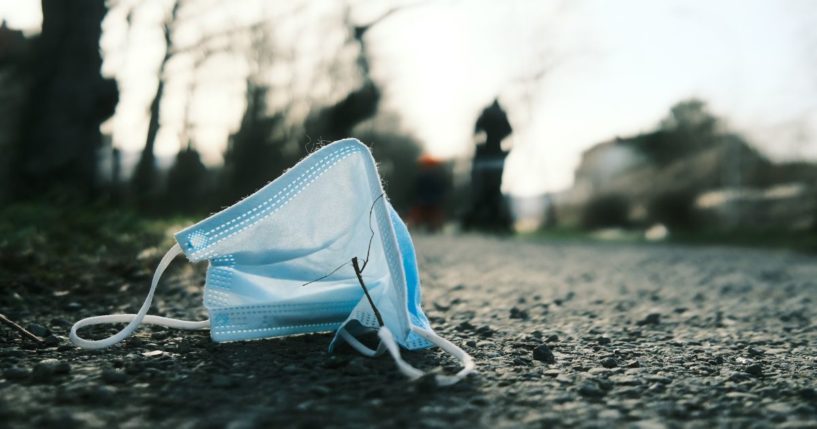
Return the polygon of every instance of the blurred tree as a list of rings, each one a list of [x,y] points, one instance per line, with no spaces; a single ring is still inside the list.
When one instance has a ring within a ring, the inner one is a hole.
[[[180,4],[180,0],[175,0],[165,21],[163,28],[165,51],[158,70],[158,82],[155,94],[151,103],[148,127],[145,144],[131,180],[133,194],[140,205],[151,204],[159,194],[158,177],[154,148],[155,142],[160,126],[160,111],[166,83],[165,72],[166,66],[173,54],[173,46],[172,25],[176,21]]]
[[[10,29],[4,20],[0,23],[0,153],[13,154],[17,146],[19,140],[21,108],[24,105],[29,82],[24,69],[31,49],[31,40],[25,37],[22,31]],[[2,156],[0,160],[0,202],[10,199],[12,192],[11,185],[13,156]]]
[[[168,173],[167,182],[167,190],[164,207],[173,212],[194,213],[206,210],[212,203],[212,197],[208,195],[210,191],[208,170],[202,162],[199,154],[189,141],[186,148],[178,152],[174,165]]]
[[[582,228],[591,229],[617,227],[625,227],[629,225],[628,216],[630,208],[628,199],[625,195],[611,193],[599,195],[592,198],[583,209],[581,220]]]
[[[719,121],[714,115],[709,112],[705,102],[701,100],[692,98],[694,99],[685,100],[678,103],[671,107],[669,115],[661,121],[660,128],[667,131],[681,131],[698,134],[704,136],[711,136],[716,132]]]
[[[296,161],[297,155],[286,157],[283,151],[286,140],[276,136],[276,131],[280,129],[283,122],[283,114],[269,115],[266,102],[268,89],[264,86],[247,81],[247,106],[239,130],[230,137],[225,155],[223,188],[222,193],[223,203],[232,203],[250,194],[278,176]]]
[[[349,9],[347,6],[344,18],[344,23],[348,29],[349,38],[348,42],[357,45],[358,53],[355,61],[362,81],[359,87],[337,102],[329,106],[323,107],[313,114],[307,125],[307,132],[330,141],[352,136],[352,131],[354,127],[364,121],[373,117],[377,112],[380,100],[380,90],[370,75],[369,57],[365,37],[368,31],[391,15],[399,10],[399,8],[392,8],[377,18],[365,25],[356,25],[351,22]]]
[[[118,91],[115,81],[102,78],[100,74],[101,60],[99,49],[101,22],[107,10],[104,0],[89,0],[81,2],[69,2],[61,0],[42,0],[43,21],[41,34],[36,42],[33,58],[25,70],[30,77],[31,85],[20,123],[21,134],[18,146],[12,155],[13,187],[19,197],[30,197],[56,188],[84,198],[93,198],[98,188],[96,163],[97,151],[101,143],[100,124],[113,113],[118,99]]]
[[[719,137],[720,120],[709,111],[705,102],[698,99],[688,99],[680,102],[671,107],[669,114],[660,122],[658,131],[640,135],[632,139],[631,143],[656,162],[660,164],[666,164],[689,154],[711,146]]]

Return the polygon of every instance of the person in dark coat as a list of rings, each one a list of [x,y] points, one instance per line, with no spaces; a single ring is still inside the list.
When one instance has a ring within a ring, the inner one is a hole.
[[[476,152],[473,160],[471,174],[471,204],[463,220],[463,227],[467,230],[475,229],[499,232],[506,232],[511,230],[511,217],[504,197],[501,192],[501,183],[505,159],[509,152],[501,148],[502,141],[512,133],[512,128],[508,120],[506,113],[495,98],[493,103],[482,111],[476,122],[474,133],[485,133],[485,142],[476,146]]]

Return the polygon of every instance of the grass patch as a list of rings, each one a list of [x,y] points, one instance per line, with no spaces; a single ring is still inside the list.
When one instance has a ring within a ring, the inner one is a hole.
[[[667,243],[674,243],[697,246],[723,245],[741,247],[789,249],[800,252],[817,254],[817,231],[796,232],[784,230],[743,230],[721,231],[700,230],[694,231],[672,231],[666,241],[652,242],[645,239],[641,230],[634,229],[604,230],[591,231],[575,228],[552,228],[517,235],[521,238],[538,241],[559,242],[614,243],[642,243],[646,244]]]

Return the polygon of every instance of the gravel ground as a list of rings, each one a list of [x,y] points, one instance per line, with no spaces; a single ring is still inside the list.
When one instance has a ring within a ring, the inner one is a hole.
[[[416,238],[424,288],[424,307],[437,331],[472,353],[480,373],[452,387],[438,388],[428,379],[406,382],[388,357],[369,359],[346,350],[330,355],[325,351],[332,334],[306,335],[280,339],[224,344],[213,344],[206,333],[145,327],[121,346],[98,352],[75,349],[66,339],[70,323],[84,316],[135,309],[141,302],[160,251],[156,249],[117,258],[72,256],[75,271],[43,281],[29,269],[31,265],[49,266],[32,255],[3,260],[7,272],[17,272],[0,298],[0,311],[47,338],[46,346],[26,342],[10,329],[0,328],[0,424],[12,427],[257,427],[280,426],[315,427],[415,426],[420,427],[714,427],[817,427],[817,336],[814,301],[817,297],[817,258],[778,251],[625,244],[551,243],[472,236],[421,236]],[[181,317],[200,317],[202,269],[177,262],[160,288],[152,312]],[[454,362],[436,349],[404,354],[413,365],[443,371],[457,370]],[[102,335],[112,330],[100,328],[85,335]]]

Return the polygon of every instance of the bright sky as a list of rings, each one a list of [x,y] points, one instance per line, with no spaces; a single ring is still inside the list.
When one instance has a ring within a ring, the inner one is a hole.
[[[404,126],[420,138],[430,153],[448,157],[468,154],[473,146],[472,126],[480,110],[498,94],[515,128],[503,186],[516,195],[530,195],[569,187],[581,151],[596,143],[652,128],[674,102],[693,96],[707,100],[715,113],[726,117],[733,128],[745,133],[758,147],[774,158],[817,158],[817,5],[810,0],[618,0],[537,1],[529,0],[488,1],[440,0],[404,10],[383,22],[368,34],[374,76],[385,90],[385,106],[401,115]],[[106,55],[105,71],[120,80],[121,102],[115,118],[108,124],[117,146],[136,151],[144,144],[146,112],[157,82],[155,71],[162,54],[160,26],[165,0],[154,0],[155,7],[141,7],[134,18],[146,30],[127,32],[122,27],[124,15],[107,20],[102,48]],[[230,130],[235,128],[243,110],[243,79],[251,70],[238,58],[223,54],[209,59],[196,75],[203,83],[196,88],[189,117],[196,124],[193,137],[208,162],[218,162]],[[157,147],[161,156],[178,151],[190,79],[190,66],[194,58],[175,61]],[[275,46],[282,50],[296,46],[291,53],[299,59],[298,49],[341,49],[343,36],[327,30],[326,19],[339,19],[338,11],[315,7],[312,23],[281,30]],[[0,18],[6,18],[10,26],[35,31],[40,22],[39,0],[0,0]],[[231,3],[242,6],[225,17],[223,11],[214,11],[208,26],[249,22],[261,13],[276,13],[267,1]],[[316,68],[308,61],[300,61],[298,71],[278,70],[279,85],[295,82],[288,74],[305,74]],[[369,1],[357,1],[354,17],[362,22],[378,14]],[[302,90],[330,94],[343,89],[317,87]],[[136,51],[120,49],[131,41],[142,47]],[[541,80],[531,77],[544,70]]]

